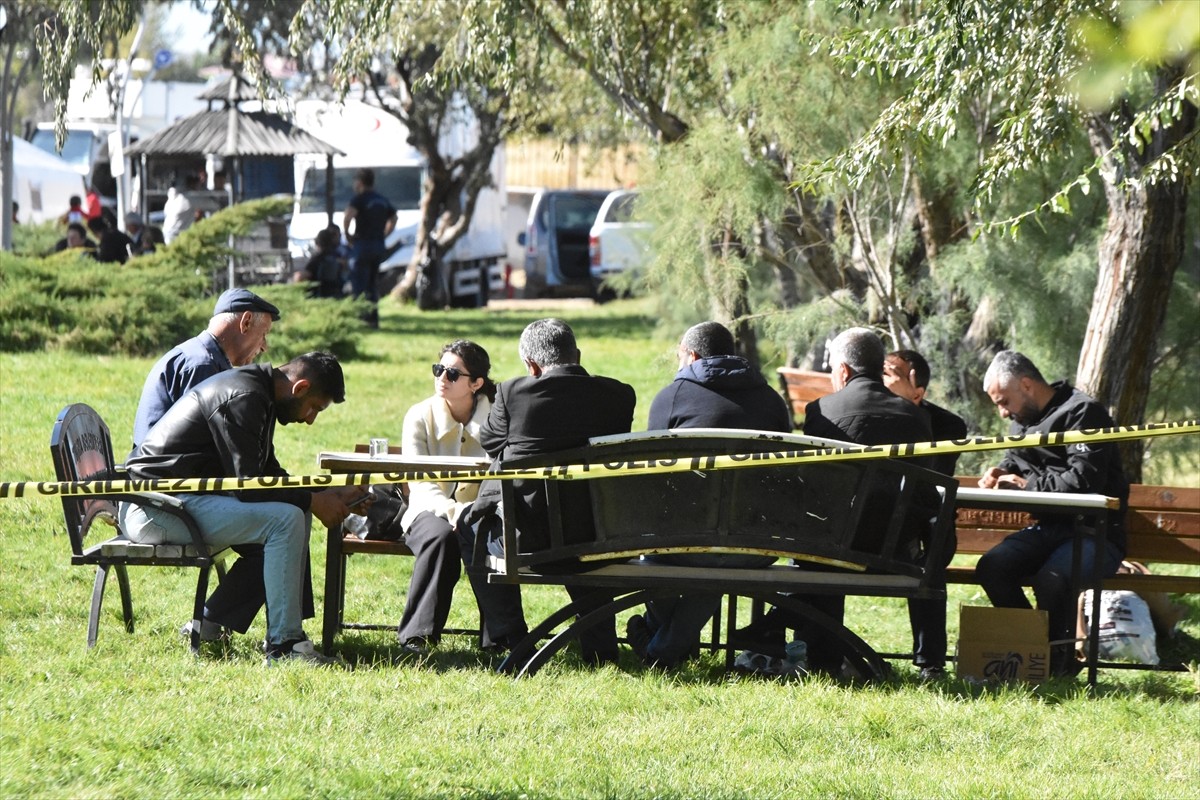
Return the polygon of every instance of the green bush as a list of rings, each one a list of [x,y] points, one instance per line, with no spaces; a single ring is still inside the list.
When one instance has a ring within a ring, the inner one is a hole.
[[[20,255],[40,256],[50,254],[58,240],[64,235],[62,226],[53,221],[40,223],[27,223],[14,226],[13,231],[13,252]]]
[[[343,361],[359,357],[362,337],[366,329],[359,317],[367,310],[368,304],[364,301],[307,297],[308,284],[253,286],[254,292],[277,306],[281,313],[281,321],[274,326],[269,337],[269,361],[281,363],[297,355],[316,350],[331,352]]]
[[[202,329],[211,314],[213,299],[210,278],[212,264],[222,262],[229,256],[229,237],[244,235],[264,219],[287,211],[287,198],[270,198],[239,204],[194,224],[171,244],[150,255],[132,259],[125,265],[99,263],[79,252],[63,252],[44,257],[0,253],[0,350],[11,352],[51,350],[136,356],[156,356]],[[344,358],[355,356],[364,328],[358,318],[363,309],[359,303],[310,300],[300,286],[254,288],[280,306],[287,320],[272,335],[273,360],[314,349],[326,349]]]

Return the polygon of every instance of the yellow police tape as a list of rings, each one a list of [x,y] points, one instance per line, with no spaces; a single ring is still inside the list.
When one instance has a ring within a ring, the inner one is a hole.
[[[486,479],[509,480],[527,478],[565,480],[727,469],[755,466],[764,460],[779,465],[826,461],[843,461],[915,457],[1029,447],[1062,446],[1200,433],[1200,421],[1183,421],[1067,431],[876,446],[848,445],[799,449],[781,441],[781,449],[766,452],[720,455],[690,455],[685,457],[611,461],[600,458],[594,461],[523,469],[459,469],[353,473],[301,476],[226,478],[135,479],[70,482],[0,482],[0,499],[39,496],[80,496],[144,492],[185,493],[291,488],[319,489],[342,486],[419,481],[478,481]],[[663,439],[663,447],[669,447],[670,439]]]

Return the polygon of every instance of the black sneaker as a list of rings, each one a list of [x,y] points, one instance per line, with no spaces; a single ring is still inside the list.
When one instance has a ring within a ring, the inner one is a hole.
[[[649,663],[648,648],[652,635],[642,615],[633,615],[628,620],[626,626],[626,639],[634,653],[645,663]]]
[[[325,655],[316,650],[311,641],[306,638],[286,641],[278,644],[269,644],[266,651],[266,661],[268,665],[287,660],[292,661],[297,661],[316,666],[336,666],[345,667],[346,663],[342,659]]]
[[[421,657],[425,657],[429,655],[431,649],[437,641],[432,637],[417,636],[411,637],[401,643],[401,647],[402,655]]]
[[[946,670],[940,666],[922,666],[919,671],[918,678],[921,682],[932,682],[944,680],[947,676]]]
[[[781,660],[786,658],[785,635],[783,630],[757,629],[753,624],[744,628],[733,630],[728,637],[728,644],[732,649],[748,651],[764,655]]]

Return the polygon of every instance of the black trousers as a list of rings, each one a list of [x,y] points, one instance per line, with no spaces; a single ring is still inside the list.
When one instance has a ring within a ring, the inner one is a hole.
[[[520,587],[514,584],[492,584],[488,582],[486,574],[479,570],[468,569],[468,575],[481,615],[481,646],[485,649],[498,646],[510,647],[528,632],[523,610]],[[466,522],[470,509],[466,509],[460,516],[456,529],[462,560],[469,569],[479,557],[476,552],[478,541],[483,554],[503,555],[502,520],[497,516],[488,514],[472,522]]]
[[[481,645],[485,648],[498,645],[511,646],[529,631],[524,617],[519,585],[488,583],[486,575],[476,570],[468,570],[468,575],[479,606],[482,618]],[[483,536],[482,548],[487,554],[502,557],[504,553],[502,520],[498,516],[489,514],[469,524],[461,518],[457,530],[463,559],[469,568],[475,559],[476,543]],[[578,635],[583,660],[593,664],[617,661],[619,656],[614,617],[610,617]],[[585,614],[611,600],[611,595],[606,593],[596,594],[595,588],[565,585],[565,589],[573,601],[584,601],[579,614]],[[463,518],[469,516],[469,510],[463,512]]]
[[[914,664],[919,667],[944,667],[948,648],[946,599],[927,600],[909,599],[908,608],[913,640]],[[955,553],[957,541],[953,528],[948,538],[948,551],[942,564],[931,567],[925,565],[930,571],[930,588],[944,590],[946,586],[946,568]]]
[[[454,530],[446,519],[429,512],[422,512],[414,520],[405,536],[405,542],[413,552],[415,559],[403,615],[399,624],[398,633],[401,643],[417,637],[437,639],[445,627],[452,603],[454,589],[461,573],[459,540]]]

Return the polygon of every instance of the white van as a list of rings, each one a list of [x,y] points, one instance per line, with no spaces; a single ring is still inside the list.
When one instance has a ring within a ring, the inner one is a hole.
[[[341,104],[307,99],[296,103],[295,124],[346,153],[333,159],[333,223],[344,229],[341,218],[352,196],[355,171],[366,166],[375,172],[375,190],[389,199],[398,212],[397,224],[387,241],[389,253],[381,266],[380,289],[384,293],[396,284],[413,257],[426,164],[421,153],[408,144],[408,130],[398,119],[380,108],[353,99]],[[481,274],[487,273],[487,293],[503,291],[504,228],[506,195],[504,188],[504,159],[501,147],[492,162],[492,176],[499,188],[486,188],[479,193],[470,229],[445,256],[452,305],[475,305],[481,297]],[[306,264],[316,234],[327,226],[325,157],[298,157],[296,161],[296,201],[289,229],[289,247],[296,269]],[[473,131],[467,123],[448,125],[442,139],[441,151],[448,155],[464,152],[472,146]]]

